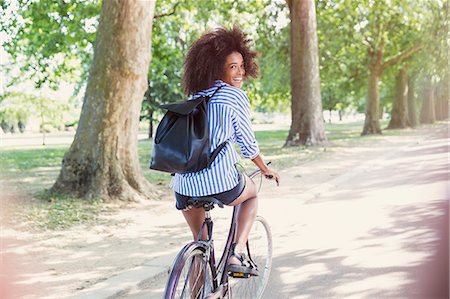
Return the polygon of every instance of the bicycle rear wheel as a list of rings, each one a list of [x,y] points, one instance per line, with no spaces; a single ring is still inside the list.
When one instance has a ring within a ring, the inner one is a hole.
[[[248,278],[229,278],[231,288],[229,298],[244,299],[250,299],[261,298],[265,288],[268,282],[272,263],[272,237],[269,225],[265,219],[259,216],[257,216],[254,222],[248,239],[251,257],[258,267],[259,276],[256,276]]]
[[[196,246],[191,246],[187,245],[179,254],[176,259],[172,268],[166,287],[164,298],[167,299],[195,298],[202,299],[214,289],[213,272],[210,264],[205,255],[206,248],[200,244]]]

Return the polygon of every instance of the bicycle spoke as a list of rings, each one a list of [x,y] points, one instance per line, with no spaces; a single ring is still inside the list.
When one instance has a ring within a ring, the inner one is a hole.
[[[172,272],[168,284],[168,288],[166,291],[166,298],[180,298],[199,299],[203,298],[211,291],[212,281],[212,274],[211,267],[204,255],[204,248],[200,246],[200,247],[189,250],[180,257],[179,257],[178,262],[180,263],[179,267],[174,267],[178,270]]]

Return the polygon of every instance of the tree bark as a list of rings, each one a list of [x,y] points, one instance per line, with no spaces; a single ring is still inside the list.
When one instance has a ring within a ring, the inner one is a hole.
[[[138,159],[138,131],[140,110],[144,94],[147,88],[147,75],[151,54],[151,32],[155,1],[121,0],[109,0],[102,3],[94,54],[78,128],[73,142],[69,150],[64,156],[59,177],[50,191],[56,193],[62,193],[87,198],[100,198],[104,200],[115,200],[136,201],[150,197],[153,192],[151,186],[143,176]]]
[[[291,104],[292,114],[292,124],[285,145],[288,146],[311,145],[322,145],[327,143],[324,127],[322,105],[320,93],[319,61],[318,52],[318,41],[316,29],[316,20],[315,5],[313,0],[288,0],[290,12],[291,26],[291,84],[292,100]]]
[[[396,92],[393,105],[393,109],[391,115],[391,119],[388,126],[388,129],[401,129],[409,127],[407,99],[408,93],[408,87],[407,82],[408,80],[406,71],[402,68],[399,72],[396,79]]]
[[[435,104],[435,110],[436,120],[443,120],[448,119],[449,115],[449,94],[448,85],[444,84],[446,83],[446,78],[445,78],[437,84],[436,88],[435,99],[436,99]]]
[[[379,94],[379,90],[378,86],[381,74],[381,69],[380,71],[379,65],[375,65],[370,69],[370,73],[368,83],[368,93],[366,103],[365,121],[363,130],[362,135],[375,134],[381,134],[381,129],[379,120],[380,116]]]
[[[434,102],[434,89],[433,84],[430,78],[428,78],[426,82],[426,83],[423,96],[423,102],[421,111],[420,116],[420,122],[423,124],[430,124],[434,123],[436,119],[435,115]]]
[[[407,98],[408,104],[407,102],[408,112],[408,116],[409,126],[415,128],[418,124],[417,115],[416,100],[414,92],[414,80],[411,78],[409,78],[408,83],[408,93]]]

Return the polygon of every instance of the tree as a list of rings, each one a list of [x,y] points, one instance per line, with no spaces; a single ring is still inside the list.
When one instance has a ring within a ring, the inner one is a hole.
[[[396,90],[390,122],[389,121],[388,129],[400,129],[405,128],[409,126],[408,109],[408,79],[406,70],[403,68],[401,68],[396,78]]]
[[[133,201],[149,197],[153,189],[143,176],[138,159],[137,149],[139,117],[142,99],[147,88],[147,73],[150,60],[152,23],[155,1],[137,1],[116,0],[102,2],[99,24],[97,31],[93,62],[91,67],[78,128],[73,143],[64,156],[59,177],[50,191],[57,193],[64,193],[86,198],[101,198],[105,200],[115,199]]]
[[[415,127],[418,125],[417,114],[416,102],[415,91],[414,79],[410,77],[409,76],[408,83],[407,106],[408,108],[408,118],[409,124],[411,127]]]
[[[327,141],[325,134],[321,99],[320,94],[319,62],[318,53],[318,45],[316,29],[315,5],[313,0],[289,0],[288,3],[290,12],[291,28],[291,62],[292,124],[286,142],[286,146],[311,145],[318,145],[325,144]]]
[[[423,97],[422,108],[421,107],[420,118],[420,122],[423,124],[430,124],[434,123],[436,119],[435,112],[434,101],[435,103],[434,94],[434,87],[431,78],[427,77],[425,80],[425,85],[422,97]]]
[[[419,43],[408,48],[401,49],[402,45],[402,40],[409,36],[405,34],[409,29],[409,24],[402,22],[401,13],[405,9],[395,1],[389,4],[381,1],[375,1],[374,6],[370,8],[368,24],[365,28],[361,28],[362,33],[368,53],[368,67],[369,71],[365,121],[362,135],[377,134],[381,133],[379,118],[379,81],[384,71],[393,66],[409,58],[424,46]],[[391,58],[385,59],[388,44],[394,44],[390,52],[394,54]],[[400,36],[394,36],[388,39],[389,35],[393,33],[397,29],[404,34]]]
[[[436,97],[435,108],[436,120],[444,120],[448,118],[449,116],[449,111],[450,95],[448,78],[444,78],[437,84],[436,89]]]

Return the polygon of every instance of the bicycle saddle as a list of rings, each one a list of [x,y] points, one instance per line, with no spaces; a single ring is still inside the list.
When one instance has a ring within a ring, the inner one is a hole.
[[[196,208],[203,208],[208,211],[212,209],[213,209],[215,204],[219,206],[221,208],[223,208],[223,203],[221,202],[217,199],[213,197],[207,196],[203,196],[205,197],[192,197],[187,201],[188,205],[191,205]]]

